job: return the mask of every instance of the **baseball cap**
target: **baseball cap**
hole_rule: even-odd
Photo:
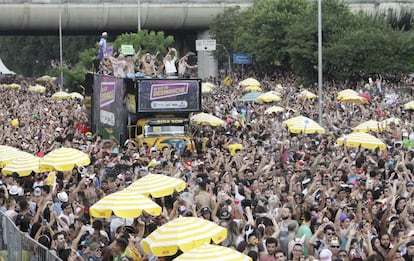
[[[108,33],[107,32],[103,32],[102,35],[102,37],[104,37],[108,36]]]
[[[100,246],[98,243],[94,242],[92,242],[89,246],[90,250],[96,250],[101,247]]]

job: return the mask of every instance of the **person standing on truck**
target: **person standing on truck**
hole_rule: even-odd
[[[163,60],[165,70],[165,74],[167,77],[171,76],[175,76],[177,75],[177,71],[175,63],[176,63],[177,59],[177,52],[175,48],[169,47],[168,52]],[[171,52],[175,54],[172,56]]]
[[[100,60],[104,60],[103,59],[107,54],[107,40],[108,34],[107,32],[103,32],[101,35],[101,38],[99,42],[99,48],[98,53]]]

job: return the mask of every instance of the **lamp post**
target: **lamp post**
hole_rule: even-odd
[[[60,85],[60,89],[62,92],[63,88],[63,52],[62,35],[62,15],[61,4],[61,0],[59,0],[59,38],[60,64]]]
[[[140,7],[140,0],[137,0],[137,31],[139,32],[141,29],[141,24],[140,20],[141,16]]]
[[[226,53],[228,57],[228,72],[230,78],[231,76],[231,57],[228,51],[224,45],[222,44],[216,44],[217,46],[221,46],[224,50]]]
[[[322,127],[323,123],[323,104],[322,77],[322,10],[321,1],[323,0],[318,0],[318,99],[319,119],[319,123]]]

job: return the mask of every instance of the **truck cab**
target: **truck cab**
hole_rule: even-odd
[[[158,150],[162,150],[167,147],[177,149],[182,153],[187,150],[192,151],[196,150],[195,141],[191,138],[189,122],[188,118],[160,117],[156,117],[154,118],[144,118],[138,119],[135,130],[135,140],[139,146],[154,147]]]

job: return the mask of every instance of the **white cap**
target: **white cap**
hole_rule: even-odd
[[[107,32],[103,32],[102,35],[102,37],[107,37],[108,35],[108,33]]]
[[[57,199],[58,197],[59,201],[63,203],[68,202],[68,196],[66,192],[64,191],[61,192],[57,194]]]
[[[332,259],[332,252],[328,249],[323,249],[319,255],[319,259],[323,261],[329,261],[327,260],[331,261]]]

